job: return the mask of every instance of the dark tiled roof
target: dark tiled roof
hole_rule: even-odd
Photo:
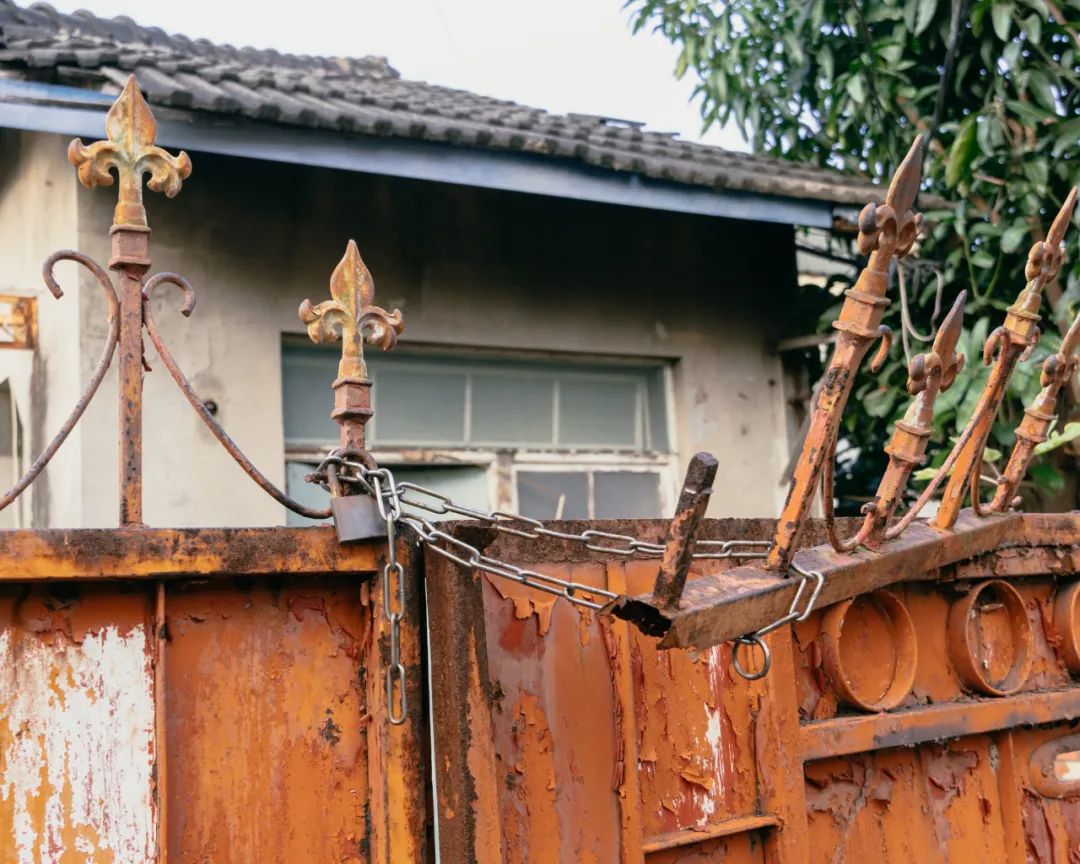
[[[704,187],[856,205],[880,198],[880,191],[861,178],[804,165],[686,142],[667,134],[643,130],[642,124],[589,115],[559,115],[464,91],[404,79],[381,57],[341,58],[301,56],[213,43],[138,25],[128,17],[103,19],[82,11],[67,15],[41,2],[25,8],[0,0],[0,66],[8,75],[117,90],[133,71],[151,104],[241,116],[275,123],[454,144],[465,147],[520,151]]]

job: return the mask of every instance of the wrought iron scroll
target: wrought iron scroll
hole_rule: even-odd
[[[118,199],[111,228],[112,252],[109,268],[117,273],[118,287],[103,267],[81,252],[66,250],[52,254],[42,267],[46,286],[59,299],[63,293],[52,272],[58,261],[71,260],[85,267],[102,286],[109,308],[109,330],[104,348],[92,378],[65,423],[22,478],[0,498],[0,510],[16,499],[40,474],[74,428],[97,391],[119,346],[120,402],[120,524],[126,526],[142,525],[142,422],[143,372],[148,369],[144,355],[142,333],[144,326],[168,371],[201,419],[249,477],[278,502],[304,516],[320,519],[329,518],[331,510],[310,508],[290,498],[259,471],[212,416],[178,366],[157,329],[150,308],[150,297],[157,285],[174,284],[184,293],[183,316],[190,316],[195,304],[194,290],[184,278],[174,273],[161,273],[143,283],[151,265],[148,227],[143,199],[143,181],[152,190],[174,198],[192,171],[191,159],[183,151],[175,157],[155,144],[157,124],[137,85],[135,76],[130,77],[106,116],[106,139],[86,145],[76,138],[68,148],[68,159],[76,168],[80,181],[89,188],[118,184]],[[376,324],[363,324],[377,332]]]
[[[786,572],[795,551],[798,534],[807,515],[820,481],[825,480],[824,499],[831,505],[831,468],[826,474],[825,465],[833,460],[842,414],[852,389],[857,371],[872,344],[880,338],[881,344],[871,363],[871,371],[877,371],[887,356],[891,341],[891,331],[880,322],[889,301],[886,296],[891,261],[910,252],[920,230],[921,216],[912,210],[919,185],[922,145],[921,136],[916,139],[893,177],[883,205],[868,204],[859,215],[858,245],[861,252],[870,256],[854,287],[848,290],[839,316],[832,326],[838,331],[835,349],[814,406],[807,435],[793,474],[792,484],[777,527],[773,545],[766,560],[766,567]]]
[[[119,302],[108,274],[88,256],[73,250],[64,250],[51,254],[44,263],[42,270],[43,279],[53,296],[60,299],[64,294],[52,271],[56,263],[67,260],[80,264],[92,274],[104,292],[108,308],[109,330],[103,350],[91,379],[70,414],[54,437],[15,485],[0,497],[0,511],[8,506],[31,485],[62,445],[83,414],[99,387],[110,365],[118,342],[120,325]]]

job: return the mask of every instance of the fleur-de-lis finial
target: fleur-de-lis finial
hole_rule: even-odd
[[[184,151],[175,157],[155,144],[157,124],[132,75],[106,116],[106,139],[85,146],[80,139],[72,140],[68,150],[68,159],[77,169],[80,181],[89,188],[112,185],[114,181],[109,169],[115,169],[119,179],[119,199],[115,210],[114,225],[146,227],[146,215],[143,203],[142,182],[144,174],[149,174],[148,187],[171,198],[178,194],[184,181],[191,173],[191,160]]]
[[[961,291],[952,308],[936,334],[931,351],[927,354],[916,355],[912,360],[909,367],[908,390],[913,396],[928,391],[934,394],[948,389],[964,366],[965,356],[956,352],[962,330],[964,302],[966,298],[966,291]]]
[[[374,281],[360,255],[355,241],[350,240],[345,254],[333,272],[330,282],[330,292],[333,299],[314,305],[308,300],[304,300],[299,309],[300,318],[306,324],[310,338],[317,343],[333,342],[341,339],[343,345],[339,373],[340,378],[368,378],[363,355],[364,341],[390,351],[396,344],[398,336],[404,329],[403,317],[399,309],[390,312],[374,305]]]
[[[867,204],[859,214],[859,227],[858,248],[863,255],[868,255],[872,252],[881,252],[901,258],[910,252],[922,228],[922,214],[914,212],[915,196],[919,190],[919,179],[922,175],[922,158],[923,136],[919,135],[912,143],[889,185],[884,204]]]
[[[1035,243],[1030,250],[1025,269],[1025,277],[1030,280],[1038,278],[1044,284],[1054,279],[1060,269],[1064,256],[1063,239],[1077,201],[1078,187],[1073,187],[1054,220],[1045,240]]]

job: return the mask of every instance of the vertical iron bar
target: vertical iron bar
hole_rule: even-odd
[[[155,755],[154,770],[157,813],[157,864],[168,864],[167,777],[166,738],[167,734],[165,680],[165,650],[167,638],[167,629],[165,613],[166,589],[164,581],[157,581],[155,608],[153,624],[155,652],[154,671],[155,731]]]
[[[113,256],[109,266],[120,275],[119,294],[120,310],[119,367],[120,391],[120,525],[125,526],[142,524],[142,403],[144,363],[142,330],[143,316],[142,280],[150,265],[148,254],[149,229],[140,226],[114,225],[112,231]]]
[[[654,587],[653,600],[658,606],[669,608],[678,606],[692,560],[696,535],[708,504],[718,467],[717,459],[709,453],[699,452],[693,456],[689,463],[675,513],[670,524],[663,557]]]

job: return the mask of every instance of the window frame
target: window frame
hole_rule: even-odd
[[[650,387],[643,377],[638,383],[638,396],[635,415],[637,450],[623,449],[619,445],[559,446],[530,444],[448,445],[444,442],[372,447],[371,456],[383,467],[475,467],[484,469],[490,510],[518,512],[518,471],[581,471],[588,474],[588,513],[595,513],[594,472],[656,473],[658,480],[658,495],[661,514],[672,513],[677,495],[677,463],[673,365],[661,358],[634,359],[630,358],[477,351],[442,346],[422,348],[411,346],[407,358],[433,365],[438,356],[453,358],[435,371],[466,373],[465,404],[465,433],[467,439],[471,419],[471,373],[478,371],[469,362],[478,359],[536,362],[583,368],[563,371],[563,376],[597,379],[613,367],[653,367],[658,374],[665,436],[669,449],[663,451],[648,449],[657,430],[650,430]],[[338,445],[325,441],[286,440],[284,461],[316,465]],[[558,377],[554,382],[552,425],[557,436],[559,419]],[[373,388],[372,406],[375,413],[367,428],[374,434],[378,416],[377,388]],[[513,370],[495,368],[482,374],[513,374]],[[590,364],[598,367],[597,373],[588,373]],[[621,383],[632,379],[611,376]],[[283,400],[283,413],[289,409]]]

